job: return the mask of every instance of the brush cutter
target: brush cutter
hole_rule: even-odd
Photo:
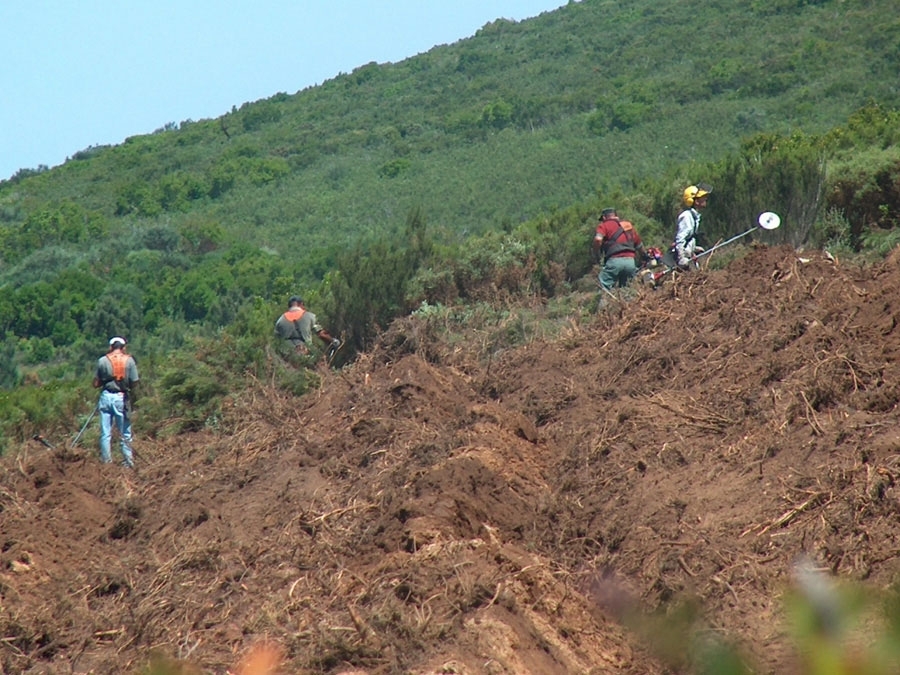
[[[780,217],[774,212],[768,211],[760,214],[757,219],[757,224],[752,228],[727,240],[721,242],[693,257],[692,261],[696,266],[696,261],[705,256],[720,248],[752,233],[760,229],[770,231],[779,227],[781,223]],[[668,274],[677,271],[679,268],[675,265],[667,264],[664,256],[662,260],[655,258],[667,265],[665,270],[655,271],[651,268],[644,271],[642,275],[645,281],[656,287],[663,279]]]
[[[780,218],[775,212],[763,212],[758,216],[757,226],[748,230],[725,241],[717,244],[699,254],[695,259],[698,259],[714,251],[719,248],[735,241],[756,231],[757,227],[766,230],[773,230],[779,227],[781,222]]]

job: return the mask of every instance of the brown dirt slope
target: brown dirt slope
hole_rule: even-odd
[[[186,660],[205,673],[226,673],[252,645],[266,640],[281,649],[284,673],[451,673],[466,674],[662,673],[687,667],[664,649],[669,641],[660,631],[647,638],[625,617],[672,606],[687,595],[700,601],[707,633],[734,637],[756,673],[800,672],[797,654],[786,631],[782,599],[796,561],[805,554],[830,573],[882,590],[895,581],[898,565],[900,351],[898,258],[866,269],[840,265],[818,253],[759,247],[725,269],[681,276],[626,303],[612,302],[586,320],[572,319],[559,338],[538,340],[483,358],[477,333],[452,343],[421,319],[400,321],[357,364],[327,375],[318,391],[296,399],[255,384],[235,399],[223,432],[136,441],[140,473],[98,464],[93,452],[23,448],[0,465],[0,673],[119,673],[140,671],[153,653]]]

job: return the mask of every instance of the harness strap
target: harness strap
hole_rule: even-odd
[[[634,242],[634,229],[630,227],[627,231],[621,223],[619,227],[612,236],[604,240],[602,248],[607,259],[618,253],[627,252],[634,254],[636,249]],[[626,238],[624,242],[616,241],[624,234]]]
[[[303,307],[293,307],[284,313],[284,318],[291,322],[294,326],[296,337],[290,338],[292,341],[298,339],[303,341],[301,328],[300,327],[299,320],[305,315],[306,311]]]
[[[129,355],[121,351],[117,350],[109,353],[105,355],[110,365],[111,375],[103,381],[104,388],[111,382],[115,382],[118,392],[111,393],[127,393],[128,388],[126,382]]]

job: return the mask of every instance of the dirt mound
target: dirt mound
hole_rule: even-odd
[[[325,379],[320,389],[300,399],[258,387],[247,390],[227,413],[225,433],[137,441],[139,473],[98,464],[93,454],[27,447],[0,466],[0,666],[8,673],[121,673],[141,669],[153,653],[189,661],[203,672],[225,673],[253,645],[267,640],[280,648],[286,673],[663,673],[680,666],[662,632],[648,640],[632,617],[667,609],[681,596],[698,599],[708,633],[734,637],[757,672],[797,672],[799,659],[786,632],[782,599],[797,560],[806,555],[829,573],[882,589],[895,581],[897,557],[900,331],[896,330],[900,277],[897,259],[866,269],[843,266],[817,252],[802,256],[787,248],[758,248],[726,269],[680,276],[627,302],[609,301],[599,313],[569,323],[561,336],[484,356],[474,333],[454,342],[420,318],[397,322],[371,354]]]

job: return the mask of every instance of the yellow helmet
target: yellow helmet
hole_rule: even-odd
[[[712,190],[712,186],[701,183],[698,185],[692,185],[686,188],[683,193],[683,202],[685,206],[692,207],[694,204],[695,200],[708,196]]]

